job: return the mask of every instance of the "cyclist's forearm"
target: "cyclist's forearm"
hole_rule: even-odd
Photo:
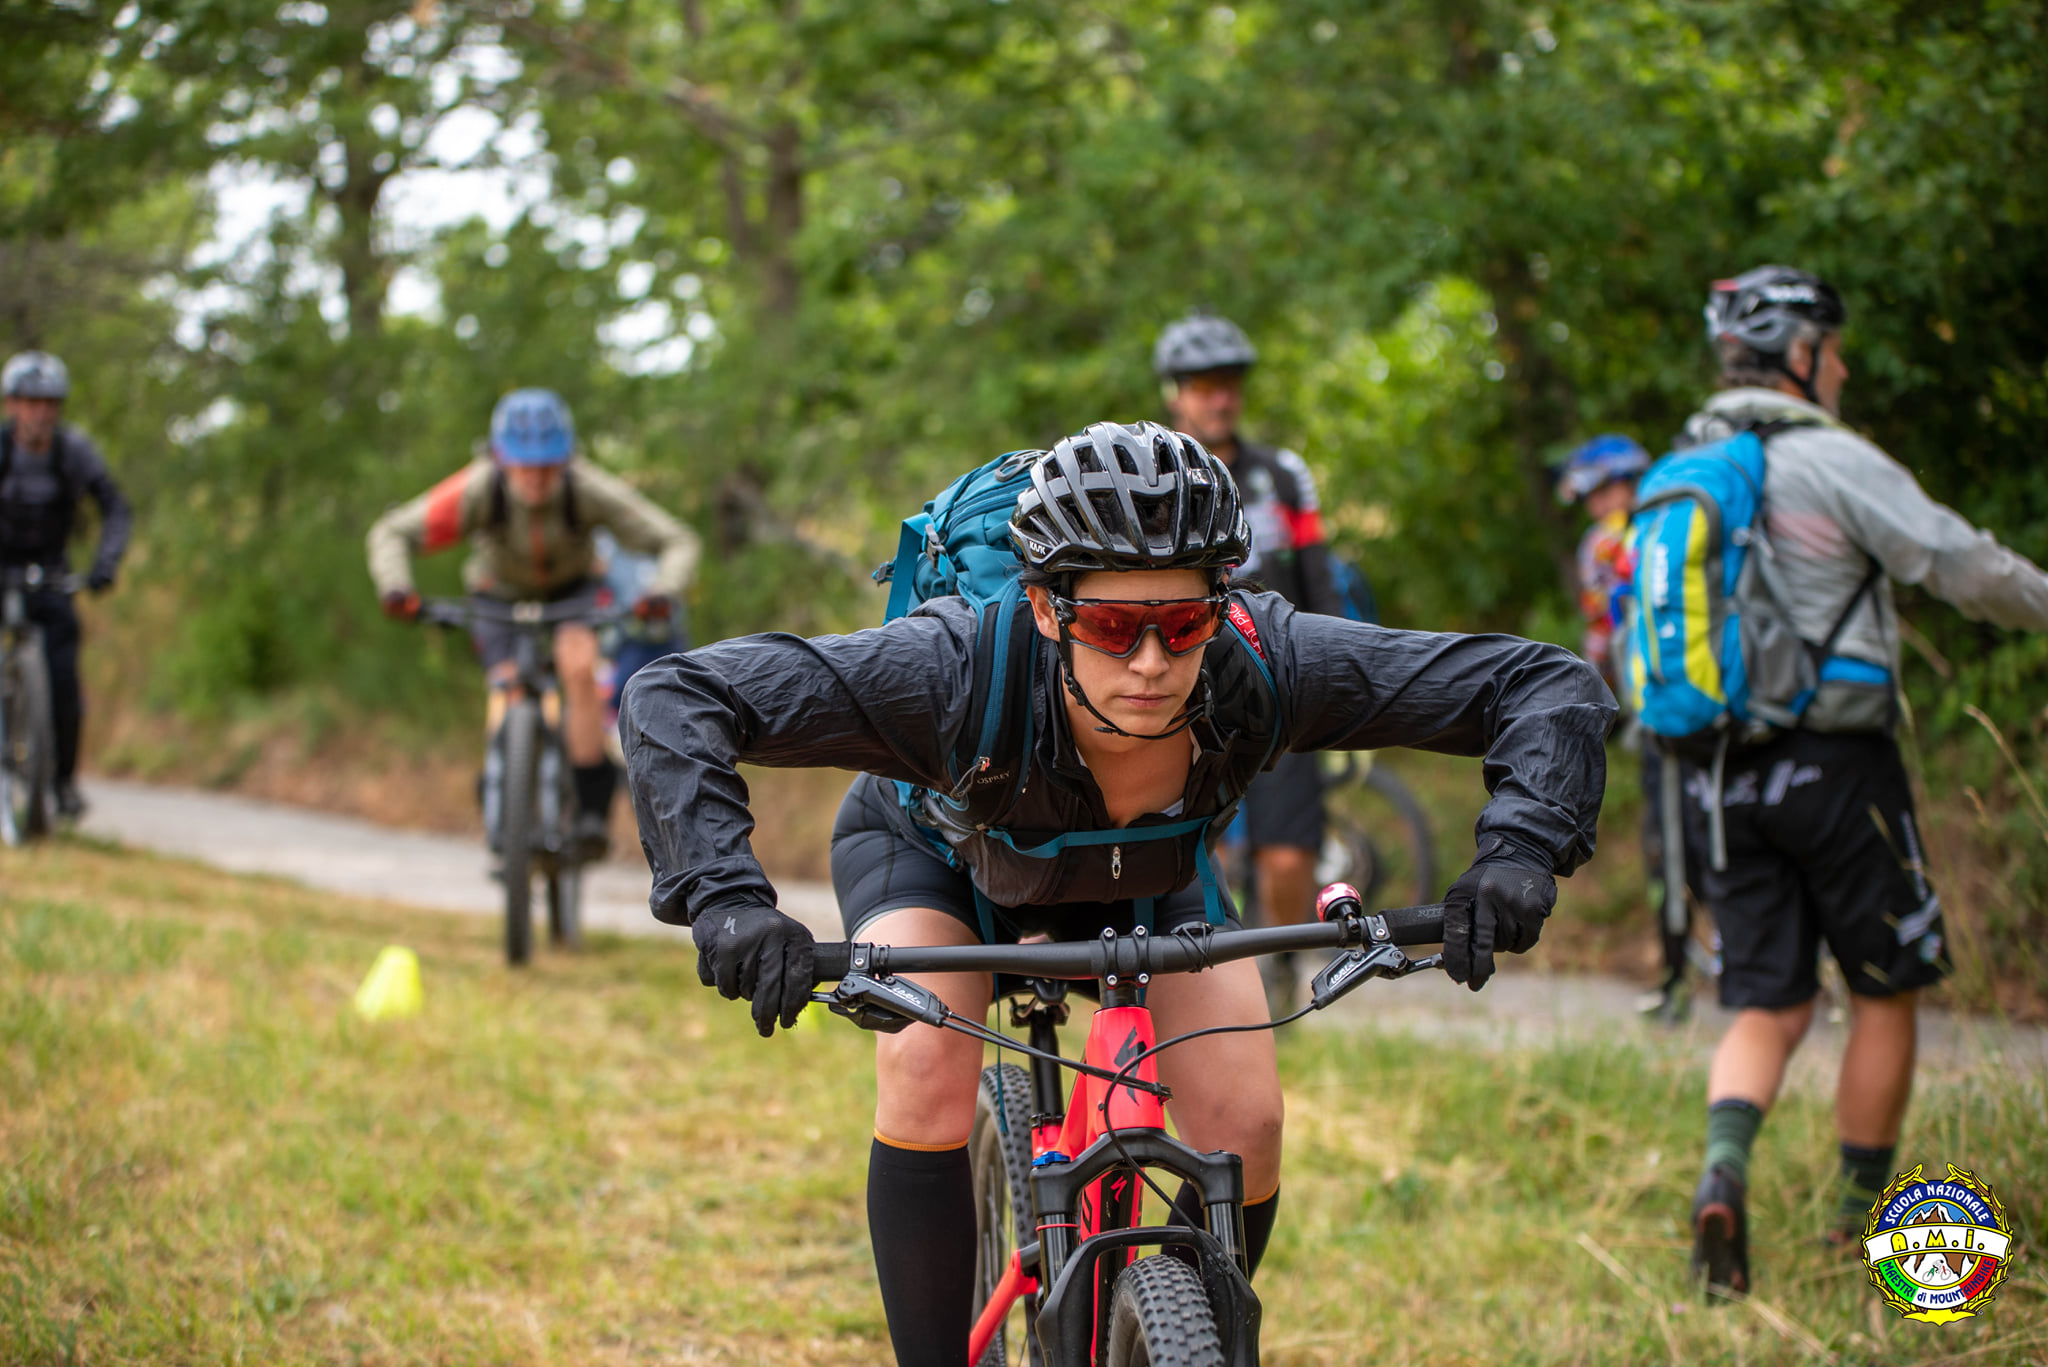
[[[747,842],[753,826],[739,764],[842,768],[923,783],[944,781],[944,755],[961,721],[961,678],[971,675],[971,642],[959,642],[944,621],[917,617],[851,636],[809,640],[778,634],[724,642],[656,662],[635,675],[621,702],[620,727],[635,804],[655,867],[658,915],[677,920],[693,917],[717,900],[766,891]]]
[[[101,514],[101,529],[93,569],[110,574],[116,569],[125,554],[132,533],[133,515],[131,506],[110,475],[103,469],[95,476],[89,488]]]
[[[701,555],[701,540],[694,531],[684,524],[676,523],[673,534],[659,548],[656,569],[652,584],[659,593],[679,599],[684,596],[695,579]]]
[[[1493,798],[1476,827],[1483,847],[1495,836],[1563,874],[1589,858],[1604,782],[1605,740],[1616,706],[1595,669],[1561,648],[1505,636],[1467,636],[1390,631],[1331,618],[1297,614],[1286,634],[1290,651],[1279,672],[1290,692],[1293,750],[1364,749],[1403,746],[1485,758],[1484,779]]]

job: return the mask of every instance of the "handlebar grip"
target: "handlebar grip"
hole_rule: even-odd
[[[848,942],[818,942],[814,947],[814,977],[819,983],[837,981],[845,977],[849,970],[852,951],[852,944]]]
[[[1391,942],[1396,945],[1412,945],[1440,943],[1444,939],[1445,903],[1437,903],[1403,908],[1387,909],[1380,913],[1387,925]]]

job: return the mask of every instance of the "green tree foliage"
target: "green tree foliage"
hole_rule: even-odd
[[[404,696],[418,639],[377,623],[355,559],[362,524],[462,461],[504,388],[546,382],[569,396],[594,452],[699,523],[712,545],[696,619],[705,634],[855,624],[877,608],[858,573],[890,546],[889,521],[968,463],[1100,417],[1157,413],[1146,353],[1159,326],[1195,304],[1233,315],[1260,341],[1251,428],[1300,446],[1324,475],[1333,521],[1402,624],[1557,630],[1569,608],[1561,577],[1576,526],[1548,495],[1547,465],[1584,434],[1621,429],[1658,449],[1711,381],[1697,319],[1704,282],[1768,258],[1806,263],[1840,281],[1852,305],[1850,413],[1944,497],[2040,557],[2048,488],[2026,441],[2046,417],[2042,4],[1829,0],[1798,7],[1610,0],[1096,5],[945,0],[878,8],[835,0],[464,0],[460,3],[87,3],[25,9],[6,62],[0,252],[80,252],[125,230],[159,253],[102,275],[149,345],[74,334],[84,410],[165,451],[149,468],[150,549],[190,592],[168,674],[188,703],[334,681],[365,703]],[[436,128],[471,117],[531,132],[532,152],[486,141],[478,166],[516,155],[546,191],[508,229],[466,224],[405,241],[391,216],[391,187],[440,163]],[[232,165],[299,186],[306,199],[246,258],[171,277],[163,253],[187,255],[200,169]],[[1937,729],[1974,699],[2020,730],[2042,675],[2030,645],[1914,610],[1959,671],[1921,681]],[[434,304],[394,314],[395,279],[422,282]],[[164,302],[176,296],[188,332],[171,342]]]

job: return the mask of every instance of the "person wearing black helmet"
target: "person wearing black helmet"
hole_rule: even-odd
[[[1241,492],[1252,535],[1252,551],[1237,573],[1307,611],[1347,617],[1329,559],[1314,478],[1304,460],[1291,450],[1254,443],[1239,435],[1246,377],[1258,353],[1240,328],[1223,317],[1197,312],[1171,323],[1159,336],[1152,356],[1172,425],[1196,437],[1231,470]],[[1256,783],[1246,800],[1244,822],[1260,905],[1258,920],[1273,925],[1303,920],[1312,914],[1315,863],[1323,845],[1326,822],[1322,781],[1315,755],[1290,755]],[[1291,1009],[1294,968],[1291,958],[1276,957],[1266,962],[1275,1012]]]
[[[0,568],[40,568],[49,577],[24,595],[27,614],[42,627],[51,692],[51,712],[56,736],[54,778],[56,804],[60,815],[75,820],[86,807],[75,782],[83,709],[78,665],[81,625],[64,583],[70,572],[68,547],[81,497],[90,495],[101,514],[98,546],[84,582],[96,594],[112,587],[132,529],[131,509],[91,437],[59,419],[70,390],[68,371],[59,358],[41,351],[16,354],[0,372],[7,420],[0,427]]]
[[[1925,494],[1909,471],[1842,422],[1844,305],[1834,288],[1807,272],[1770,264],[1712,285],[1704,312],[1723,387],[1686,423],[1681,448],[1756,430],[1767,442],[1762,524],[1777,600],[1821,662],[1818,688],[1798,727],[1728,753],[1719,786],[1692,784],[1692,809],[1705,820],[1717,804],[1726,839],[1721,868],[1709,860],[1699,876],[1722,943],[1721,1005],[1737,1012],[1710,1068],[1707,1152],[1693,1210],[1695,1272],[1712,1288],[1749,1289],[1746,1207],[1749,1149],[1812,1016],[1822,941],[1840,965],[1850,992],[1851,1024],[1835,1101],[1841,1160],[1840,1198],[1825,1235],[1850,1249],[1887,1181],[1911,1088],[1916,1039],[1915,995],[1949,971],[1940,902],[1930,882],[1907,777],[1892,735],[1901,638],[1889,581],[1918,584],[1973,617],[2011,628],[2048,630],[2048,575]]]
[[[977,607],[961,597],[937,597],[879,628],[811,640],[774,633],[709,645],[643,668],[627,688],[620,717],[630,786],[652,870],[655,917],[692,927],[703,982],[749,1001],[761,1034],[793,1024],[814,984],[812,934],[782,911],[752,852],[743,763],[857,770],[833,831],[832,874],[848,938],[884,944],[981,944],[983,910],[999,943],[1041,933],[1062,940],[1132,929],[1148,912],[1155,932],[1236,920],[1207,870],[1208,845],[1271,755],[1410,744],[1485,757],[1491,799],[1477,821],[1474,861],[1449,892],[1446,956],[1452,976],[1476,989],[1492,974],[1494,954],[1533,947],[1564,875],[1591,855],[1614,703],[1593,669],[1561,649],[1507,637],[1401,632],[1296,610],[1282,595],[1230,587],[1229,572],[1249,554],[1250,529],[1230,470],[1192,438],[1152,424],[1098,424],[1035,455],[1009,527],[1031,612],[1015,704],[1030,714],[1019,790],[995,827],[950,819],[944,801],[905,801],[897,788],[953,790],[947,764],[976,707]],[[970,1326],[975,1227],[968,1152],[982,1045],[916,1023],[877,1038],[878,1101],[867,1198],[878,1279],[899,1364],[958,1366]],[[1282,1107],[1271,1034],[1241,1033],[1200,1039],[1159,1059],[1179,1134],[1198,1148],[1230,1148],[1245,1159],[1247,1249],[1256,1265],[1278,1212]],[[1151,982],[1148,1001],[1163,1034],[1268,1019],[1258,972],[1247,962]],[[984,1020],[992,997],[987,976],[960,973],[922,980],[965,1018]],[[1004,834],[1131,830],[1122,845],[1063,843],[1056,854]]]

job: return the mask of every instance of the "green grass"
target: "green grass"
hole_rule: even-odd
[[[576,960],[548,955],[524,975],[501,967],[490,921],[410,913],[74,843],[0,856],[0,1357],[6,1363],[875,1363],[888,1358],[866,1245],[861,1189],[872,1103],[867,1041],[839,1022],[760,1042],[740,1011],[702,989],[681,947],[603,939]],[[1810,1237],[1831,1194],[1825,1103],[1788,1101],[1766,1129],[1757,1160],[1760,1306],[1700,1307],[1685,1288],[1682,1222],[1700,1136],[1697,1070],[1617,1044],[1498,1055],[1382,1037],[1309,1031],[1282,1045],[1290,1112],[1285,1218],[1259,1287],[1266,1303],[1266,1363],[1792,1363],[1813,1360],[1807,1339],[1846,1362],[2048,1361],[2048,1270],[2026,1251],[1994,1308],[1975,1322],[1938,1330],[1890,1318],[1855,1272],[1821,1254]],[[1993,1182],[2034,1246],[2048,1193],[2048,1124],[2041,1078],[1924,1086],[1904,1147],[1907,1160],[1970,1166]],[[420,951],[428,1006],[418,1020],[366,1025],[348,1002],[379,946],[398,940]]]

